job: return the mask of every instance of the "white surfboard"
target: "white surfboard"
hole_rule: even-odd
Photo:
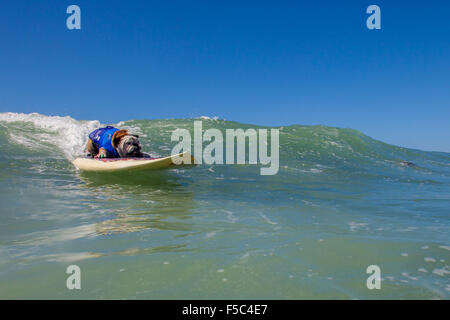
[[[187,152],[161,158],[108,158],[104,159],[88,158],[77,158],[72,162],[75,167],[83,171],[98,172],[109,172],[139,170],[147,170],[162,169],[183,164],[196,164],[195,159]]]

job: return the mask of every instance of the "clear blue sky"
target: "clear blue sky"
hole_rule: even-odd
[[[450,151],[450,1],[444,1],[273,1],[150,1],[48,0],[30,1],[17,0],[0,2],[0,112],[37,112],[50,115],[69,115],[78,119],[97,119],[105,123],[131,119],[183,118],[204,115],[260,125],[316,124],[355,128],[375,138],[392,144],[429,150]],[[382,30],[366,29],[366,9],[371,3],[381,7]],[[67,30],[66,25],[66,7],[75,3],[81,7],[81,30]]]

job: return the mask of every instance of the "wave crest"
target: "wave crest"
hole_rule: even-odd
[[[7,112],[5,113],[0,113],[0,124],[7,127],[9,138],[16,143],[31,149],[38,149],[45,145],[55,146],[60,151],[64,154],[67,159],[71,160],[82,154],[90,132],[102,125],[97,120],[87,121],[81,121],[68,116],[63,117],[59,116],[48,116],[36,113],[27,114]]]

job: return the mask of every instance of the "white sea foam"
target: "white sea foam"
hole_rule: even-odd
[[[450,274],[450,270],[449,270],[448,266],[446,266],[442,268],[437,268],[432,271],[432,273],[440,276],[445,276],[449,274]]]
[[[262,213],[259,213],[260,215],[268,224],[276,225],[279,224],[271,220],[266,216]]]
[[[401,275],[411,280],[416,281],[418,280],[418,278],[410,275],[409,274],[408,272],[404,272],[400,274],[403,274]]]
[[[11,139],[15,142],[31,149],[40,147],[42,143],[46,144],[53,145],[60,151],[70,160],[83,153],[85,145],[87,141],[90,132],[101,126],[100,122],[96,120],[90,121],[79,121],[74,119],[69,116],[62,117],[58,116],[48,116],[35,113],[27,114],[6,112],[8,113],[0,113],[0,121],[7,123],[31,123],[38,131],[30,135],[25,136],[17,127],[10,134]]]
[[[367,230],[368,228],[368,224],[366,223],[361,223],[353,222],[353,221],[348,223],[350,231],[364,230]]]
[[[206,120],[219,120],[219,117],[217,116],[212,117],[212,118],[208,116],[200,116],[199,119]]]

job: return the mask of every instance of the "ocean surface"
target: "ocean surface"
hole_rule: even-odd
[[[77,171],[70,161],[82,154],[89,132],[105,124],[95,121],[79,121],[72,118],[32,114],[0,113],[0,299],[73,299],[443,299],[450,299],[450,154],[407,149],[377,141],[355,130],[318,126],[291,125],[280,128],[280,170],[276,176],[260,176],[260,165],[208,165],[136,174],[88,174]],[[170,140],[172,131],[178,128],[193,129],[193,119],[173,120],[136,120],[114,124],[140,135],[144,150],[156,156],[169,156],[175,143]],[[203,117],[203,129],[261,128],[251,125]],[[69,290],[66,286],[66,267],[77,264],[81,270],[81,290]],[[371,265],[378,265],[381,271],[381,289],[368,290],[366,269]],[[403,161],[415,163],[408,166]]]

